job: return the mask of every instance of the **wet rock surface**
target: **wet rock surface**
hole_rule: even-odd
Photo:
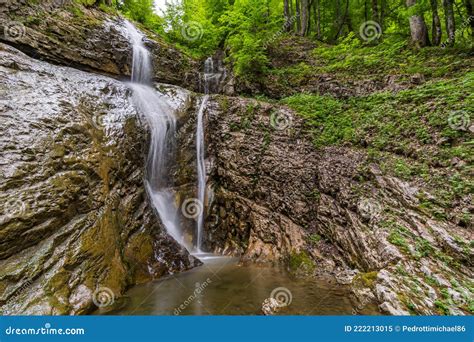
[[[1,136],[0,141],[0,198],[2,213],[0,220],[0,309],[3,314],[80,314],[94,310],[104,287],[111,298],[118,298],[130,285],[147,281],[192,267],[196,262],[165,233],[149,204],[143,186],[143,170],[147,145],[147,133],[130,101],[131,94],[125,83],[109,78],[33,60],[12,47],[0,43]]]
[[[0,40],[19,49],[33,58],[45,60],[52,63],[108,75],[117,78],[128,79],[131,73],[132,48],[128,40],[123,24],[124,19],[117,15],[103,12],[93,7],[84,7],[71,0],[30,2],[19,0],[11,0],[2,5],[0,12]],[[197,89],[199,85],[199,75],[197,62],[163,41],[161,37],[148,31],[144,30],[148,37],[145,43],[152,52],[156,81],[178,85],[191,89]]]

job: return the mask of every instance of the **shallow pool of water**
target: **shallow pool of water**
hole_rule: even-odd
[[[245,266],[239,265],[238,259],[208,256],[204,258],[205,264],[186,272],[164,278],[158,281],[134,287],[127,292],[125,296],[116,302],[112,308],[98,310],[97,314],[129,315],[256,315],[261,314],[261,307],[264,300],[270,297],[272,293],[289,304],[277,313],[284,315],[349,315],[354,314],[354,308],[349,296],[349,290],[345,287],[337,284],[333,281],[318,279],[296,279],[280,268],[251,265]],[[379,314],[375,306],[369,306],[359,314]]]

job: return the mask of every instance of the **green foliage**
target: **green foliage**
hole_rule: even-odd
[[[408,246],[408,244],[405,238],[397,231],[392,231],[389,235],[387,239],[388,241],[394,245],[401,247],[402,250],[406,252],[408,252],[409,251]]]
[[[340,144],[346,142],[357,144],[363,142],[379,150],[387,149],[404,151],[412,145],[414,136],[419,145],[429,145],[435,140],[438,133],[451,140],[451,144],[446,144],[445,148],[454,148],[446,157],[451,158],[453,153],[469,156],[472,147],[468,145],[455,145],[456,139],[459,143],[468,141],[469,133],[464,131],[454,129],[450,126],[448,118],[454,111],[470,111],[464,105],[463,100],[469,99],[474,100],[474,96],[468,89],[474,85],[474,73],[468,73],[460,78],[447,81],[432,82],[418,88],[402,91],[396,94],[386,93],[379,93],[363,97],[341,100],[328,96],[302,94],[283,99],[281,102],[288,105],[306,118],[315,135],[315,141],[317,145]],[[401,176],[410,176],[410,170],[400,161],[396,168]]]
[[[456,201],[474,191],[474,184],[468,167],[474,162],[474,152],[470,132],[456,129],[450,124],[450,116],[459,112],[467,118],[472,117],[474,96],[470,89],[474,88],[474,72],[469,72],[456,78],[429,82],[416,88],[393,93],[376,93],[368,96],[339,99],[329,96],[302,93],[283,99],[281,103],[288,105],[304,118],[308,128],[312,134],[316,146],[321,147],[332,145],[350,145],[369,149],[375,161],[381,165],[383,170],[403,179],[411,180],[415,177],[421,178],[436,194],[437,201],[420,197],[420,208],[429,213],[436,219],[445,220],[447,216],[445,209],[453,206]],[[449,167],[454,157],[464,160],[464,164],[456,170],[445,171],[435,170],[435,166]],[[470,215],[463,213],[459,218],[467,225],[470,221]]]
[[[424,15],[429,24],[431,17],[431,9],[428,1],[422,0],[408,9],[404,6],[396,6],[387,2],[382,3],[384,15],[383,20],[378,19],[363,0],[355,0],[347,3],[347,10],[342,3],[331,0],[312,2],[308,12],[309,24],[307,32],[301,32],[302,16],[297,16],[292,2],[292,15],[287,24],[283,15],[283,0],[185,0],[168,3],[165,13],[160,17],[154,11],[152,0],[114,0],[114,5],[130,18],[165,36],[167,40],[178,45],[196,57],[201,57],[213,54],[218,48],[227,51],[228,61],[232,63],[236,75],[250,81],[270,71],[268,51],[282,36],[300,34],[324,43],[314,51],[315,56],[327,62],[314,71],[339,72],[356,72],[360,70],[376,69],[380,72],[402,68],[410,74],[421,72],[427,75],[442,75],[451,68],[449,61],[452,49],[423,49],[414,55],[407,49],[409,33],[408,18],[415,13]],[[459,6],[456,17],[456,25],[460,28],[456,33],[458,44],[456,48],[469,47],[470,27],[465,23],[467,16],[465,6]],[[368,19],[380,22],[381,37],[369,42],[362,39],[360,28]],[[86,5],[96,4],[104,5],[102,0],[75,0]],[[439,61],[438,66],[432,66],[426,61]],[[444,12],[440,10],[441,20],[444,23]]]
[[[437,308],[439,313],[445,315],[450,315],[450,311],[449,306],[445,301],[440,300],[436,300],[435,303],[434,303]]]
[[[225,34],[227,38],[226,45],[229,48],[231,56],[230,60],[234,65],[234,71],[236,75],[243,76],[257,75],[265,72],[268,63],[268,59],[264,46],[281,24],[281,18],[270,9],[281,7],[281,2],[274,0],[236,0],[233,5],[218,21],[223,25]]]
[[[154,11],[154,4],[153,0],[125,0],[121,1],[117,0],[113,0],[111,6],[106,5],[104,1],[82,0],[75,0],[81,2],[92,2],[98,4],[99,8],[104,11],[110,13],[114,13],[118,9],[128,18],[143,25],[147,28],[157,33],[164,33],[163,29],[164,23],[163,19]]]
[[[302,115],[310,126],[315,137],[314,141],[317,146],[336,144],[342,141],[350,140],[354,133],[354,127],[350,116],[344,114],[344,107],[342,102],[330,96],[323,96],[300,94],[283,100],[282,103],[288,105]]]
[[[344,75],[362,74],[362,75],[375,73],[382,74],[422,74],[428,77],[440,77],[457,71],[465,62],[469,55],[469,49],[444,49],[437,47],[429,47],[424,49],[414,50],[409,48],[407,39],[398,35],[388,35],[380,44],[373,46],[365,45],[351,32],[346,38],[336,45],[319,44],[313,51],[313,56],[323,65],[316,69],[316,72],[327,73],[338,73]]]
[[[97,1],[98,0],[73,0],[77,3],[85,6],[90,6],[94,5]]]

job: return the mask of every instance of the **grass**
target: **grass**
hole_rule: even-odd
[[[451,156],[458,156],[466,158],[472,157],[472,145],[469,139],[470,132],[453,129],[449,121],[450,116],[458,112],[464,112],[467,120],[473,116],[474,106],[474,95],[468,90],[474,88],[474,72],[470,72],[457,79],[431,82],[414,89],[405,90],[395,94],[389,93],[378,93],[367,96],[347,99],[337,99],[328,95],[324,96],[313,94],[300,94],[285,98],[281,102],[289,106],[304,117],[314,133],[315,144],[319,146],[347,143],[364,146],[372,147],[376,149],[393,151],[403,155],[411,155],[414,141],[418,146],[432,145],[441,138],[445,139],[442,150],[446,153],[441,158]]]
[[[302,93],[282,99],[281,103],[287,105],[303,117],[313,138],[314,145],[319,148],[334,145],[338,146],[347,145],[368,150],[369,162],[375,162],[380,165],[383,171],[405,180],[419,179],[434,195],[435,203],[432,199],[421,201],[420,207],[437,220],[446,220],[453,212],[449,210],[457,201],[474,192],[474,183],[469,165],[474,164],[474,141],[469,131],[456,129],[450,118],[458,113],[462,113],[466,122],[474,122],[474,94],[470,91],[474,86],[474,72],[469,72],[457,78],[429,82],[416,88],[393,93],[375,93],[368,96],[339,99],[328,95],[306,94]],[[471,215],[464,213],[460,218],[467,226],[471,219]],[[451,164],[455,157],[462,161],[454,170]]]
[[[441,300],[436,300],[434,304],[435,304],[436,308],[437,308],[439,313],[443,315],[450,315],[450,311],[449,306],[445,301]]]
[[[444,49],[437,47],[421,49],[410,49],[406,38],[387,35],[379,45],[367,46],[352,34],[346,37],[341,43],[335,46],[325,45],[320,45],[313,51],[313,55],[320,65],[315,72],[328,73],[351,76],[355,74],[362,75],[372,75],[376,73],[386,75],[393,74],[406,75],[422,74],[427,77],[443,77],[449,74],[457,73],[461,68],[466,67],[466,58],[469,58],[469,45],[462,49]]]
[[[389,235],[387,239],[390,243],[399,247],[400,247],[401,250],[407,253],[409,252],[409,247],[407,241],[399,232],[394,230]]]
[[[386,34],[383,41],[376,45],[369,45],[362,43],[354,34],[350,34],[335,46],[284,35],[276,41],[269,57],[270,63],[265,74],[259,75],[258,82],[265,86],[271,97],[283,97],[295,94],[303,93],[309,89],[313,92],[319,91],[318,83],[333,82],[353,88],[355,82],[363,86],[363,81],[369,81],[372,85],[383,84],[387,85],[391,79],[398,84],[412,84],[421,83],[425,80],[440,80],[447,77],[453,78],[463,74],[474,68],[474,60],[471,56],[472,43],[465,41],[461,42],[457,48],[428,47],[423,49],[414,49],[409,46],[407,37]],[[421,129],[416,133],[422,138],[426,133]]]

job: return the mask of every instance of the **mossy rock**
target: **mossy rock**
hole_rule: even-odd
[[[313,261],[307,252],[303,251],[299,251],[301,252],[294,252],[290,255],[289,264],[289,268],[291,272],[300,274],[301,273],[305,274],[309,274],[313,272],[315,268],[315,265]]]
[[[377,279],[378,271],[371,271],[373,272],[360,273],[355,276],[354,280],[354,284],[358,285],[362,287],[366,287],[373,288],[374,286],[375,280]]]

